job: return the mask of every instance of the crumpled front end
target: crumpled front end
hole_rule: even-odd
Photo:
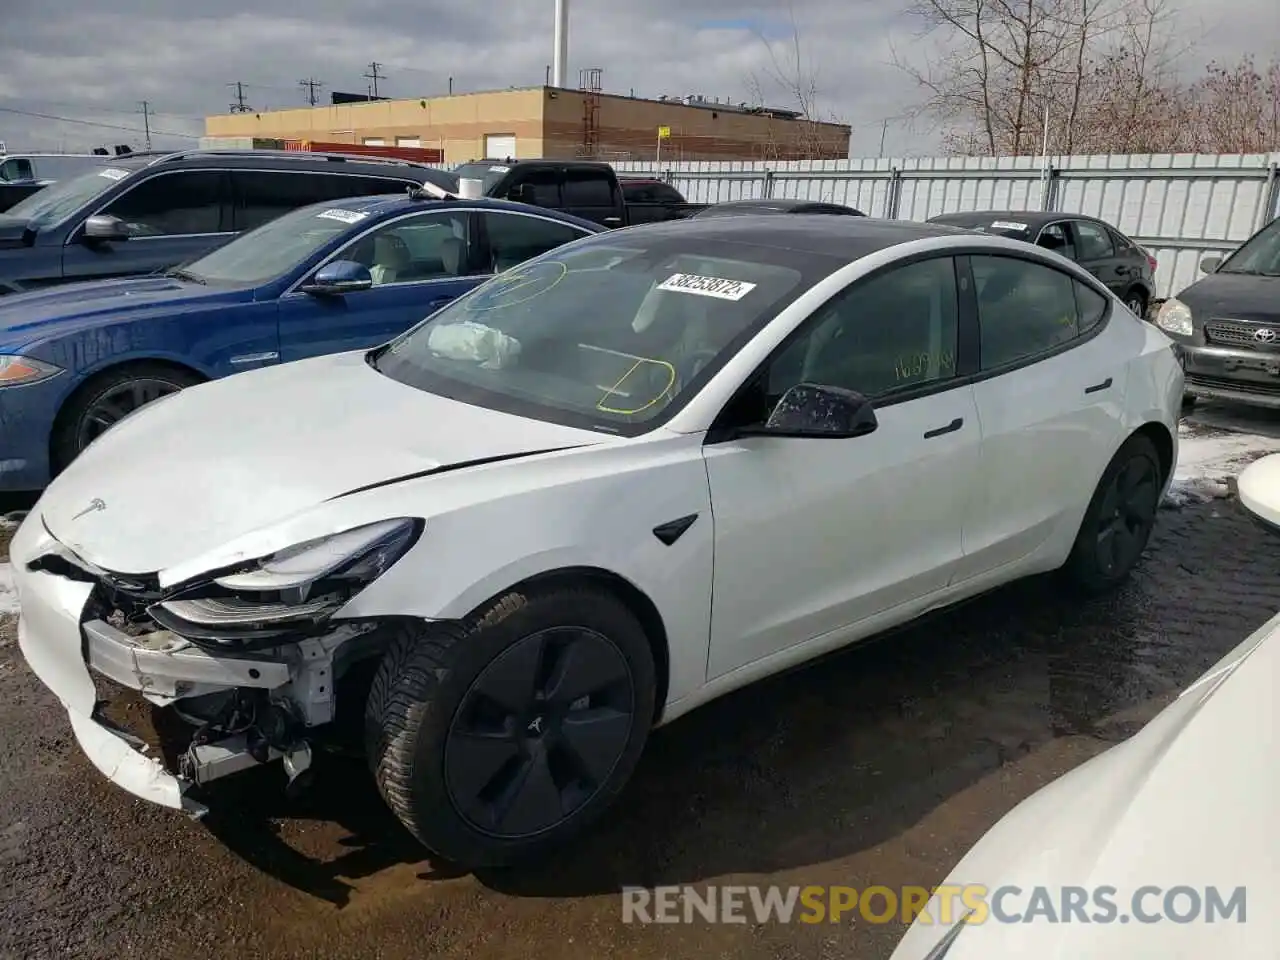
[[[65,706],[78,743],[89,759],[106,777],[138,798],[200,816],[208,809],[197,797],[201,785],[251,767],[281,759],[291,785],[310,768],[312,729],[332,722],[336,707],[336,682],[349,664],[369,648],[358,640],[374,640],[377,622],[310,620],[281,625],[253,643],[227,641],[218,629],[192,630],[178,619],[169,630],[156,617],[163,594],[154,578],[118,575],[92,567],[58,542],[32,511],[10,545],[10,556],[21,605],[19,644],[28,665]],[[135,692],[155,706],[172,708],[189,738],[161,750],[108,716],[119,687]],[[182,635],[181,631],[209,634],[203,639]]]

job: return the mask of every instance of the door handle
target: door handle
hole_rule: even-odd
[[[945,426],[927,431],[922,435],[926,439],[934,438],[957,431],[962,427],[964,422],[962,418],[956,418]]]
[[[1116,266],[1115,270],[1118,275],[1124,275],[1129,272],[1129,268],[1124,264]]]
[[[1112,378],[1109,377],[1102,382],[1085,388],[1084,393],[1089,394],[1105,390],[1111,387],[1113,382]]]

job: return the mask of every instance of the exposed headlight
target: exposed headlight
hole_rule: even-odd
[[[188,638],[232,642],[277,636],[306,624],[322,622],[402,557],[417,539],[422,521],[403,518],[374,523],[286,548],[243,568],[220,576],[150,607],[151,616],[162,626]]]
[[[1192,314],[1189,307],[1175,298],[1170,298],[1163,303],[1158,312],[1156,320],[1157,326],[1171,333],[1185,336],[1189,336],[1193,334]]]
[[[32,384],[48,379],[62,372],[61,368],[43,361],[18,355],[0,355],[0,387]]]

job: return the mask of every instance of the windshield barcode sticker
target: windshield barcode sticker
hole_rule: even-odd
[[[364,212],[339,209],[328,209],[316,215],[318,218],[335,220],[347,224],[356,224],[368,215]]]
[[[1013,221],[994,221],[991,225],[991,229],[998,229],[1020,231],[1025,231],[1029,228],[1027,224]]]
[[[129,175],[128,171],[114,168],[105,168],[99,171],[99,176],[118,181],[125,178]]]
[[[501,165],[495,165],[489,167],[489,172],[500,173],[505,173],[510,171],[510,167]]]
[[[681,292],[733,301],[738,301],[755,288],[757,284],[728,279],[688,274],[674,274],[657,286],[658,290]]]

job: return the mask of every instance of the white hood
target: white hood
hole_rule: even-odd
[[[1272,908],[1280,891],[1280,747],[1280,615],[1250,637],[1133,738],[1085,764],[1033,795],[998,823],[954,869],[946,884],[1017,885],[1025,894],[1005,900],[1005,912],[1025,911],[1032,887],[1047,887],[1055,900],[1063,887],[1114,887],[1118,913],[1129,913],[1132,894],[1142,886],[1218,888],[1225,902],[1239,886],[1246,888],[1246,921],[1129,923],[1003,923],[991,918],[960,933],[944,960],[989,960],[1090,958],[1097,960],[1244,958],[1280,957],[1280,919]],[[941,937],[946,928],[916,923],[893,955],[893,960],[921,960]],[[1146,912],[1162,911],[1163,893],[1140,902]]]
[[[118,573],[152,573],[211,550],[232,539],[308,509],[325,500],[363,486],[459,463],[601,442],[602,435],[479,408],[404,386],[371,369],[360,352],[304,361],[237,375],[190,389],[143,410],[92,444],[45,492],[36,508],[53,535],[89,562]]]

